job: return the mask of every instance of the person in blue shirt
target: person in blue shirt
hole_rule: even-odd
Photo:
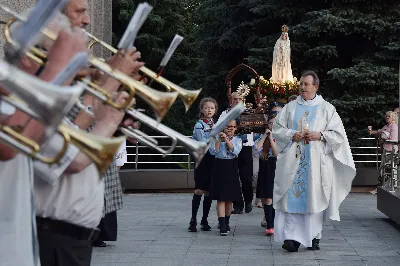
[[[201,222],[201,230],[206,231],[212,230],[207,221],[209,212],[211,207],[212,201],[209,195],[209,191],[211,182],[211,173],[213,165],[214,156],[207,152],[201,162],[196,168],[194,172],[195,185],[195,189],[192,201],[192,216],[189,225],[188,232],[197,232],[197,214],[202,196],[204,193],[203,206],[203,216]],[[192,138],[198,141],[206,142],[210,139],[209,133],[214,123],[213,119],[218,107],[216,100],[212,98],[203,98],[199,104],[200,110],[200,119],[195,125]]]
[[[242,148],[242,141],[239,137],[235,136],[235,133],[239,124],[239,119],[231,121],[220,134],[217,139],[212,144],[210,148],[210,153],[215,156],[211,177],[212,179],[210,193],[212,200],[217,200],[217,213],[220,231],[220,235],[225,236],[230,230],[229,221],[232,210],[232,201],[240,199],[241,193],[238,165],[238,156]]]
[[[271,132],[273,124],[276,114],[269,114],[268,125],[265,134],[261,135],[255,142],[253,149],[259,152],[259,166],[258,179],[256,191],[256,197],[262,199],[263,206],[266,223],[266,235],[269,236],[273,235],[274,231],[274,210],[272,206],[274,181],[275,173],[277,152],[276,148],[275,141],[272,136]]]

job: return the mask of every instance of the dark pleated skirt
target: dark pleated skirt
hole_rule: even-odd
[[[212,170],[210,195],[212,200],[223,201],[237,201],[241,199],[241,192],[239,175],[238,166],[238,159],[219,159],[215,158]]]
[[[275,176],[276,162],[276,157],[271,157],[267,160],[262,160],[260,157],[259,163],[258,182],[257,180],[256,197],[259,198],[273,198],[274,180]]]
[[[194,171],[195,189],[201,189],[199,190],[210,191],[211,179],[212,170],[213,166],[214,156],[207,152],[203,158],[199,165]]]

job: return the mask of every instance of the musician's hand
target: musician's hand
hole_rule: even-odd
[[[139,129],[141,127],[141,123],[139,121],[135,121],[131,118],[126,118],[128,119],[123,120],[121,126],[126,128],[131,127],[135,129]],[[137,142],[137,140],[133,138],[129,138],[128,136],[127,140],[133,144],[136,144]]]
[[[80,70],[77,74],[75,78],[83,78],[87,77],[92,80],[97,80],[101,78],[104,74],[103,72],[97,69],[93,68],[85,68],[81,70]]]
[[[132,48],[127,51],[123,50],[119,50],[114,59],[112,63],[112,66],[122,72],[130,76],[136,75],[138,72],[140,68],[144,66],[144,63],[142,62],[137,61],[141,56],[140,52],[136,51],[136,48]]]
[[[299,142],[304,138],[303,134],[299,133],[301,132],[296,132],[293,137],[292,140],[295,142]]]
[[[5,90],[0,87],[0,95],[8,96],[9,94],[9,92]]]
[[[115,125],[119,126],[125,114],[124,110],[119,110],[115,108],[114,108],[107,104],[103,104],[101,101],[94,98],[93,103],[93,110],[96,120],[96,121],[103,120],[101,121],[106,121],[110,123],[110,126],[115,126]],[[127,92],[123,91],[121,92],[115,92],[111,94],[112,96],[112,100],[118,104],[118,105],[125,104],[129,99],[129,95]],[[130,104],[131,105],[135,104],[134,103],[134,99]]]
[[[48,62],[46,68],[53,68],[58,67],[58,70],[60,70],[68,64],[73,57],[77,54],[81,52],[88,52],[87,45],[87,38],[81,29],[74,27],[70,32],[63,30],[60,31],[56,40],[53,45],[48,54]]]
[[[223,141],[226,141],[227,136],[226,135],[224,132],[221,132],[219,136],[221,137],[219,138]]]
[[[321,134],[322,133],[313,131],[309,131],[304,134],[304,139],[308,141],[316,141],[321,139]]]

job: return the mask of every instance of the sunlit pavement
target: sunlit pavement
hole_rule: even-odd
[[[341,206],[341,222],[326,222],[323,229],[320,251],[308,251],[305,247],[301,247],[297,253],[288,253],[281,248],[281,243],[275,243],[271,237],[265,236],[264,230],[260,225],[263,214],[262,209],[254,208],[250,214],[231,215],[231,232],[227,237],[219,236],[217,228],[217,220],[214,202],[208,221],[214,230],[207,232],[189,233],[187,229],[191,212],[191,194],[137,194],[124,196],[124,208],[118,212],[119,232],[117,242],[107,242],[108,246],[104,248],[94,248],[93,254],[92,265],[96,266],[149,265],[147,266],[180,265],[196,266],[205,265],[215,266],[226,265],[247,265],[251,266],[286,265],[333,265],[337,266],[380,265],[400,265],[400,227],[389,220],[386,216],[376,209],[376,195],[365,193],[351,193]],[[198,219],[201,220],[202,208],[201,204],[199,211]]]

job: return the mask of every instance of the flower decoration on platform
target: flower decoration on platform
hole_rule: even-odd
[[[289,97],[289,96],[294,94],[298,94],[299,87],[299,83],[297,79],[293,77],[293,82],[288,80],[284,82],[280,81],[274,81],[272,78],[268,80],[263,78],[264,77],[260,77],[260,81],[258,85],[261,96],[266,96]],[[253,88],[253,91],[256,92],[258,88]]]

